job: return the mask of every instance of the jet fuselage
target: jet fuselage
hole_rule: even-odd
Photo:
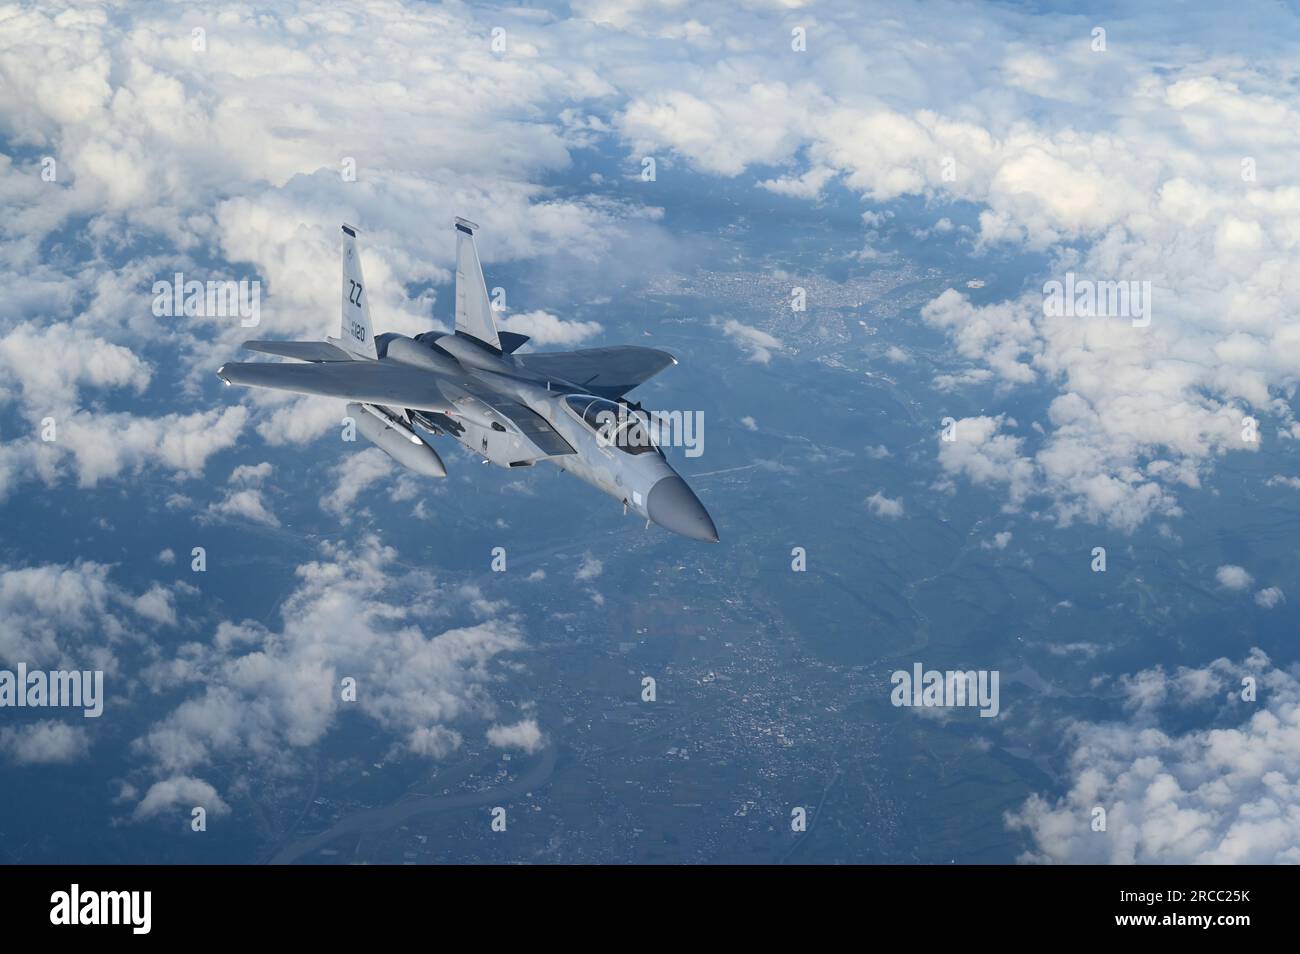
[[[534,443],[514,419],[497,413],[488,403],[476,399],[470,388],[456,400],[460,413],[438,414],[410,411],[407,418],[434,433],[447,433],[484,459],[503,467],[526,467],[543,458],[622,503],[627,509],[672,531],[699,540],[717,542],[717,532],[708,513],[650,437],[647,418],[627,403],[584,393],[578,384],[540,375],[522,366],[509,355],[497,354],[478,342],[461,335],[428,333],[413,339],[394,334],[379,335],[380,360],[394,360],[446,373],[467,374],[479,381],[494,398],[505,395],[541,418],[571,447],[573,452],[539,458],[533,456]]]

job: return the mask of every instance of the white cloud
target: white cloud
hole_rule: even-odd
[[[1156,669],[1137,674],[1129,683],[1145,685],[1149,700],[1134,723],[1074,723],[1069,730],[1071,745],[1069,792],[1053,801],[1036,794],[1007,816],[1009,827],[1027,833],[1032,847],[1021,858],[1030,862],[1137,864],[1239,864],[1300,863],[1300,788],[1293,780],[1300,753],[1300,684],[1294,673],[1274,668],[1258,649],[1240,666],[1222,658],[1199,670],[1183,669],[1171,677]],[[1150,721],[1159,706],[1176,703],[1184,710],[1221,714],[1215,726],[1175,732],[1155,727]],[[1245,675],[1257,681],[1258,702],[1243,702],[1240,695]],[[1091,830],[1096,806],[1106,811],[1106,831]]]
[[[866,502],[872,514],[887,519],[897,519],[904,515],[904,504],[901,497],[893,499],[887,497],[882,492],[878,491],[868,497]]]
[[[536,720],[530,718],[511,725],[494,725],[487,730],[487,739],[492,746],[500,748],[516,748],[531,754],[541,749],[544,744],[544,738]]]
[[[569,321],[542,310],[511,315],[503,321],[498,322],[499,329],[529,336],[531,345],[542,346],[554,345],[571,347],[597,335],[603,330],[601,325],[594,321]]]
[[[905,195],[978,207],[977,252],[1004,244],[1047,253],[1049,278],[1067,268],[1093,278],[1152,281],[1156,296],[1152,325],[1045,317],[1035,294],[977,305],[950,289],[924,311],[970,366],[939,374],[936,386],[1049,387],[1059,394],[1045,442],[1025,453],[1037,489],[1051,498],[1061,520],[1103,521],[1127,530],[1153,515],[1176,516],[1178,487],[1197,486],[1223,452],[1259,449],[1239,436],[1244,414],[1276,416],[1280,433],[1295,429],[1287,397],[1300,379],[1300,345],[1289,314],[1300,287],[1300,189],[1286,158],[1300,150],[1300,114],[1289,91],[1290,50],[1266,39],[1244,50],[1240,35],[1214,30],[1212,18],[1188,17],[1173,38],[1158,10],[1136,15],[1129,25],[1153,40],[1138,57],[1118,47],[1098,56],[1068,14],[900,6],[896,16],[861,18],[851,3],[820,4],[809,54],[771,58],[769,37],[787,32],[782,8],[752,8],[741,25],[728,11],[651,3],[626,10],[590,3],[614,42],[589,43],[590,20],[506,12],[511,54],[495,56],[484,42],[486,15],[470,7],[316,5],[256,18],[237,5],[208,4],[194,21],[214,39],[198,59],[167,4],[137,4],[127,13],[35,7],[9,17],[0,113],[15,140],[59,157],[60,180],[44,184],[31,160],[3,159],[8,231],[0,267],[16,278],[0,334],[23,406],[72,401],[83,388],[140,390],[154,373],[131,349],[160,331],[137,292],[185,258],[217,262],[222,278],[257,275],[266,285],[262,327],[274,337],[317,337],[333,324],[338,217],[361,218],[377,323],[395,331],[428,330],[433,297],[445,295],[454,245],[429,225],[459,211],[481,221],[486,264],[562,250],[606,269],[643,270],[642,256],[609,252],[656,221],[659,209],[603,196],[561,196],[537,185],[601,137],[620,136],[631,157],[657,156],[661,177],[682,163],[721,177],[764,169],[757,187],[814,202],[836,181],[877,205]],[[226,319],[167,325],[193,383],[227,357],[247,330]],[[288,405],[246,395],[264,440],[295,443],[326,432],[331,412],[294,413]],[[41,262],[41,244],[65,225],[93,215],[94,263],[64,271]],[[776,336],[732,319],[722,328],[751,359],[765,364],[783,346]],[[589,335],[595,322],[562,322],[540,309],[510,318],[562,343]],[[21,454],[0,462],[0,484],[62,475]],[[122,234],[163,240],[167,255],[128,255]],[[1251,143],[1257,177],[1243,180],[1241,143]],[[975,51],[952,36],[954,19],[981,42]],[[357,159],[357,182],[342,181],[338,161]],[[866,212],[863,227],[879,227],[891,210]],[[367,36],[369,49],[358,65],[354,36]],[[925,47],[924,65],[896,51]]]
[[[413,729],[407,739],[406,744],[407,749],[411,754],[435,760],[443,759],[458,749],[464,740],[461,734],[444,726],[432,726]]]
[[[338,322],[337,229],[342,217],[363,227],[365,268],[378,328],[409,333],[431,329],[433,302],[451,289],[451,215],[468,214],[484,226],[479,248],[486,266],[562,249],[611,276],[610,250],[620,248],[630,275],[656,243],[658,208],[612,196],[560,196],[537,182],[568,165],[580,125],[594,135],[612,127],[599,117],[556,121],[556,103],[607,103],[616,91],[592,66],[564,52],[588,24],[509,13],[510,57],[490,52],[483,15],[469,8],[438,10],[407,3],[362,9],[329,1],[254,17],[236,2],[207,5],[178,30],[169,4],[144,2],[123,13],[110,5],[32,7],[7,17],[0,114],[8,141],[58,161],[56,181],[43,182],[38,159],[0,156],[0,201],[7,219],[0,268],[8,294],[0,326],[0,402],[18,403],[30,419],[56,414],[61,444],[33,450],[6,445],[0,457],[0,496],[33,476],[49,484],[68,476],[63,446],[76,449],[74,474],[85,487],[159,461],[190,474],[202,469],[198,445],[238,439],[245,411],[210,408],[211,372],[247,337],[318,338]],[[261,323],[255,335],[231,318],[156,318],[148,288],[179,270],[196,280],[258,279],[262,284]],[[323,400],[292,401],[232,389],[221,396],[258,409],[258,432],[269,443],[303,443],[337,425],[343,405]],[[170,398],[203,401],[198,420],[182,410],[160,418],[79,408],[92,390],[120,399],[137,397],[148,387],[166,387]],[[539,310],[510,320],[528,324],[540,341],[576,342],[600,331],[596,322],[563,322]],[[76,228],[78,262],[42,251],[71,224]],[[140,355],[164,342],[167,362],[154,368]],[[207,29],[208,49],[191,50],[190,27]],[[356,161],[356,182],[344,182],[339,165],[345,155]],[[368,52],[359,60],[354,37],[366,35]],[[698,25],[679,34],[697,38],[708,29]]]
[[[689,157],[694,164],[706,171],[734,177],[753,163],[777,163],[788,159],[800,142],[808,126],[810,99],[819,98],[812,85],[790,86],[781,82],[751,82],[733,85],[734,80],[725,84],[709,85],[695,93],[669,88],[651,92],[630,102],[619,118],[620,129],[639,155],[652,155],[660,145],[667,145]],[[786,180],[768,183],[768,187],[788,194],[815,195],[825,180],[820,171],[809,174],[799,185]],[[751,81],[758,77],[747,69]]]
[[[258,485],[271,475],[273,468],[272,463],[264,461],[256,465],[239,465],[231,472],[227,483],[243,485]]]
[[[248,414],[244,407],[231,407],[223,410],[145,417],[124,413],[97,413],[79,410],[55,418],[56,440],[49,442],[41,441],[36,423],[24,440],[0,446],[0,499],[6,496],[22,481],[37,478],[51,486],[68,473],[75,474],[79,487],[96,487],[100,482],[126,475],[135,475],[151,468],[161,468],[178,477],[197,477],[202,474],[208,458],[236,444]]]
[[[108,565],[92,562],[78,562],[70,565],[48,564],[19,567],[0,567],[0,640],[0,658],[25,662],[33,668],[100,669],[111,675],[117,673],[116,644],[140,638],[138,616],[157,624],[171,621],[171,596],[156,584],[144,594],[134,594],[110,581]]]
[[[193,807],[203,807],[209,817],[218,817],[228,814],[230,809],[211,784],[201,779],[182,775],[178,775],[153,783],[134,810],[134,817],[137,821],[155,817],[167,813],[177,813],[179,817],[189,821]]]
[[[826,185],[835,176],[835,171],[826,167],[814,166],[799,176],[786,176],[760,181],[759,186],[778,194],[807,199],[816,199]]]
[[[261,490],[255,487],[245,487],[227,492],[221,500],[210,505],[207,510],[208,515],[216,517],[234,518],[273,527],[280,527],[280,521],[268,506]]]
[[[51,720],[45,720],[17,727],[0,728],[0,753],[16,765],[35,765],[64,764],[78,761],[88,753],[90,746],[90,737],[85,727]]]
[[[155,584],[133,601],[132,608],[136,614],[159,625],[174,625],[177,620],[173,593],[160,584]]]
[[[582,561],[575,573],[575,580],[580,581],[585,581],[597,578],[602,574],[604,569],[603,562],[595,557],[590,553],[585,553]]]
[[[1258,590],[1254,597],[1256,604],[1265,609],[1270,609],[1274,608],[1285,601],[1285,596],[1283,591],[1278,587],[1272,586]]]
[[[318,438],[332,430],[341,437],[347,402],[319,397],[302,397],[282,404],[261,419],[255,429],[264,442],[272,446],[305,444]]]
[[[1047,252],[1052,261],[1044,280],[1070,269],[1087,278],[1152,282],[1152,324],[1139,329],[1122,320],[1047,319],[1037,294],[978,305],[951,289],[925,308],[926,320],[952,337],[958,356],[982,366],[938,377],[936,385],[953,389],[983,382],[1052,388],[1069,403],[1043,445],[1026,458],[1064,521],[1079,518],[1130,530],[1153,515],[1175,515],[1178,486],[1197,486],[1223,452],[1259,450],[1240,436],[1246,413],[1278,415],[1283,433],[1295,425],[1288,397],[1300,378],[1300,348],[1289,305],[1300,291],[1300,234],[1294,226],[1300,187],[1285,157],[1300,150],[1300,112],[1289,92],[1290,52],[1277,43],[1221,34],[1210,16],[1171,39],[1154,10],[1142,33],[1166,37],[1136,56],[1116,48],[1095,55],[1084,32],[1065,15],[1024,11],[1007,16],[962,8],[962,32],[981,36],[977,56],[952,38],[949,12],[902,3],[898,15],[863,21],[833,3],[819,7],[815,54],[772,60],[751,52],[741,37],[727,57],[703,61],[684,48],[653,89],[640,90],[622,113],[621,126],[641,155],[669,150],[699,169],[727,176],[774,165],[784,170],[761,186],[814,199],[833,178],[875,203],[912,193],[933,202],[962,201],[979,205],[977,247],[1008,245]],[[920,42],[930,51],[923,70],[906,58],[878,52]],[[1243,180],[1241,142],[1255,142],[1250,161],[1269,173]],[[647,34],[676,15],[657,8],[642,13]],[[776,24],[756,13],[750,30],[775,30]],[[894,91],[886,103],[869,92],[883,85]]]
[[[1013,536],[1010,531],[1003,531],[995,534],[991,540],[983,541],[980,543],[981,549],[987,549],[1004,550],[1009,544]]]
[[[966,358],[981,359],[1006,380],[1022,383],[1033,381],[1036,375],[1028,363],[1022,363],[1023,357],[1030,356],[1035,345],[1031,308],[1014,301],[983,307],[972,306],[966,297],[951,288],[921,308],[922,318],[928,323],[949,333],[956,343],[958,354]]]
[[[1219,586],[1231,590],[1237,591],[1247,589],[1253,582],[1253,576],[1242,567],[1235,565],[1222,565],[1215,571],[1215,577]]]
[[[0,401],[20,399],[29,407],[46,412],[60,411],[75,403],[80,386],[99,388],[128,388],[138,393],[148,386],[151,375],[148,365],[126,348],[95,337],[84,336],[68,323],[55,323],[43,328],[31,323],[21,323],[0,337]]]
[[[355,509],[356,502],[370,485],[392,475],[397,467],[381,449],[372,447],[355,453],[349,453],[333,470],[338,482],[330,493],[320,499],[321,508],[347,522]]]
[[[162,781],[219,767],[223,778],[249,769],[284,774],[305,767],[306,753],[330,732],[345,710],[357,712],[394,736],[400,753],[422,758],[443,758],[461,743],[457,720],[495,718],[495,706],[488,690],[497,677],[492,664],[497,657],[525,646],[516,620],[488,616],[501,608],[476,597],[471,588],[441,586],[424,571],[403,571],[394,550],[369,536],[352,546],[325,544],[321,559],[297,567],[298,586],[284,599],[278,630],[252,621],[222,623],[211,643],[190,643],[148,670],[145,679],[155,693],[185,696],[171,710],[153,722],[132,744],[148,771]],[[481,619],[472,625],[438,626],[451,608],[472,605]],[[356,702],[342,702],[341,687],[344,677],[356,679]],[[144,802],[138,812],[151,813]]]
[[[974,484],[1005,484],[1009,486],[1012,507],[1019,507],[1032,488],[1034,476],[1033,464],[1020,453],[1024,439],[1000,432],[1007,421],[1004,416],[993,417],[981,416],[956,420],[950,432],[953,440],[944,440],[942,433],[939,438],[939,463],[948,474],[963,476]]]
[[[722,326],[724,333],[736,343],[738,347],[747,352],[750,360],[760,364],[766,364],[770,362],[773,352],[782,350],[783,344],[779,339],[757,328],[742,323],[734,319],[727,319]]]

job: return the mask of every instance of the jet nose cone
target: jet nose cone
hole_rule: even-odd
[[[670,531],[693,539],[710,542],[718,542],[719,538],[713,522],[704,507],[682,478],[674,475],[663,478],[653,485],[647,498],[646,509],[651,520]]]

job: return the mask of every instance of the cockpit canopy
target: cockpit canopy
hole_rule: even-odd
[[[569,395],[565,400],[569,407],[597,437],[602,446],[614,446],[626,453],[635,455],[651,451],[659,452],[650,435],[644,415],[612,400],[592,395]]]

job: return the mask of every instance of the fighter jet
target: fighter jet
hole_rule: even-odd
[[[710,515],[684,480],[670,466],[653,438],[652,417],[626,394],[677,360],[665,351],[637,346],[614,346],[565,352],[515,354],[529,337],[497,329],[474,239],[479,226],[460,217],[456,221],[455,333],[427,332],[411,337],[393,333],[374,335],[355,227],[343,225],[340,335],[316,342],[246,341],[244,349],[290,359],[294,362],[238,362],[225,364],[216,372],[225,384],[266,388],[345,399],[356,429],[400,464],[428,477],[445,477],[447,468],[429,440],[416,431],[451,436],[487,461],[505,468],[525,468],[547,460],[621,502],[624,508],[672,532],[699,541],[718,542],[718,534]]]

